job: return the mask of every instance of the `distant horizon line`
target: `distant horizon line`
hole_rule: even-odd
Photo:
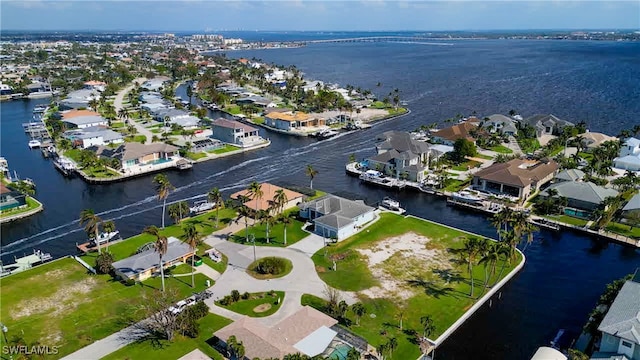
[[[222,32],[273,33],[316,33],[357,32],[364,33],[369,32],[373,33],[376,32],[380,33],[389,32],[431,32],[435,33],[452,32],[523,32],[546,31],[640,31],[640,28],[543,28],[521,29],[484,29],[486,30],[474,29],[444,30],[347,30],[253,30],[244,29],[230,30],[158,30],[160,29],[146,30],[138,29],[134,30],[112,29],[107,30],[91,29],[60,29],[56,30],[50,29],[0,29],[0,32],[45,32],[49,33],[62,32],[108,32],[131,33],[137,32],[148,33],[213,33]]]

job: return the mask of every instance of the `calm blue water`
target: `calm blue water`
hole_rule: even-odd
[[[537,113],[551,113],[571,121],[585,120],[592,130],[613,134],[637,124],[640,109],[640,44],[595,42],[529,41],[453,41],[448,45],[382,43],[322,44],[303,48],[227,53],[233,57],[256,57],[283,65],[296,64],[309,78],[369,88],[382,96],[397,87],[412,110],[411,115],[377,124],[369,130],[321,142],[264,132],[273,141],[269,148],[199,164],[190,171],[167,173],[177,190],[168,200],[196,199],[216,185],[227,195],[254,180],[304,185],[308,183],[303,168],[310,163],[320,172],[313,185],[321,189],[374,202],[389,194],[383,190],[364,185],[344,173],[344,165],[351,153],[360,158],[373,154],[376,135],[387,130],[412,130],[420,125],[440,121],[458,113],[467,114],[475,111],[481,116],[517,110],[525,116]],[[500,300],[494,299],[492,308],[485,307],[475,315],[438,350],[438,359],[528,359],[539,345],[547,345],[560,327],[578,332],[605,284],[640,267],[639,251],[597,241],[569,232],[558,234],[542,231],[526,252],[528,261],[524,269],[503,291]],[[160,205],[155,198],[150,176],[110,185],[88,185],[78,179],[65,179],[36,151],[30,151],[20,125],[31,117],[31,110],[38,102],[19,101],[1,104],[1,153],[21,176],[33,178],[38,186],[37,198],[45,203],[45,211],[28,219],[1,226],[2,260],[39,248],[60,256],[73,252],[75,243],[84,241],[84,233],[76,223],[81,209],[92,208],[105,219],[113,218],[125,237],[139,232],[147,225],[160,223]],[[400,193],[392,195],[406,205],[409,213],[488,236],[494,236],[495,231],[483,217],[449,207],[440,199],[425,194]]]

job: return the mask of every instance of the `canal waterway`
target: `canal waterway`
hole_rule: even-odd
[[[351,153],[360,158],[373,154],[376,135],[389,130],[411,130],[421,125],[441,121],[458,113],[467,115],[475,111],[481,116],[517,110],[525,116],[537,113],[551,113],[571,121],[585,120],[592,130],[613,134],[637,124],[640,103],[640,44],[596,42],[530,41],[453,41],[442,45],[383,43],[325,44],[293,49],[226,53],[231,57],[255,57],[283,65],[295,64],[309,78],[368,88],[382,96],[397,87],[413,112],[409,115],[375,124],[371,129],[321,141],[284,135],[261,130],[272,142],[271,147],[197,164],[189,171],[171,171],[166,174],[178,190],[170,195],[169,201],[200,199],[212,187],[219,187],[225,195],[245,187],[252,181],[271,181],[281,184],[307,185],[309,180],[304,173],[305,165],[310,164],[320,172],[313,182],[316,188],[374,203],[389,195],[398,199],[412,214],[486,236],[495,236],[495,231],[483,216],[450,207],[441,199],[427,194],[406,192],[394,193],[366,185],[344,173],[344,166]],[[438,359],[528,359],[539,345],[547,345],[560,327],[577,332],[606,284],[640,267],[640,254],[636,250],[603,242],[575,233],[541,231],[525,252],[527,262],[523,270],[493,299],[491,307],[485,306],[436,351]],[[92,208],[104,219],[113,219],[124,236],[136,234],[146,226],[160,223],[161,205],[155,198],[151,175],[108,185],[89,185],[78,179],[64,179],[38,151],[30,150],[20,124],[29,120],[33,106],[48,100],[6,102],[1,105],[1,153],[20,176],[32,178],[38,186],[37,198],[44,203],[45,210],[35,216],[1,226],[2,261],[9,261],[36,248],[61,256],[74,252],[75,243],[85,241],[85,234],[76,221],[81,209]]]

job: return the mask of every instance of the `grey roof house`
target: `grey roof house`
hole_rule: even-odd
[[[580,181],[584,178],[585,174],[584,172],[578,169],[567,169],[560,172],[554,177],[554,181],[556,182],[569,181]]]
[[[632,214],[636,214],[640,213],[640,193],[634,195],[622,209],[622,216],[626,218],[628,218],[632,216]]]
[[[300,205],[300,217],[313,221],[314,225],[314,232],[326,238],[333,238],[339,240],[344,239],[356,233],[362,225],[374,219],[374,208],[366,205],[361,201],[354,201],[333,195],[327,194],[317,199],[304,203]]]
[[[424,179],[425,171],[428,170],[428,163],[431,151],[430,145],[425,142],[412,139],[408,132],[392,131],[386,131],[377,140],[381,142],[376,145],[377,155],[367,159],[369,168],[379,170],[398,178],[405,174],[409,180],[420,182]]]
[[[492,133],[496,133],[496,132],[507,135],[514,135],[517,133],[516,122],[512,119],[504,115],[500,114],[494,114],[489,116],[488,115],[488,120],[484,120],[483,124],[483,128],[487,130]]]
[[[589,211],[595,210],[601,207],[604,200],[608,197],[614,197],[618,195],[618,191],[611,189],[602,187],[590,182],[586,182],[564,181],[550,186],[539,194],[541,197],[545,197],[549,196],[549,191],[553,189],[557,191],[559,196],[567,198],[569,207]]]
[[[136,143],[124,143],[114,149],[100,146],[96,150],[96,155],[104,157],[119,159],[123,171],[135,166],[165,162],[170,161],[176,157],[178,153],[178,148],[172,145],[161,143],[153,143],[148,145]]]
[[[595,353],[592,358],[603,358],[623,355],[630,360],[640,360],[640,283],[638,283],[638,269],[634,279],[625,282],[598,328],[602,335],[599,352]]]
[[[560,119],[552,114],[546,115],[542,114],[538,114],[525,119],[524,118],[524,123],[528,124],[532,126],[536,129],[536,133],[538,137],[545,135],[551,135],[559,131],[566,126],[574,126],[574,124],[568,121]]]
[[[113,263],[116,275],[125,280],[143,281],[151,276],[157,271],[159,271],[159,258],[158,254],[152,247],[120,261]],[[163,264],[164,268],[170,267],[178,262],[183,262],[195,253],[189,245],[174,237],[168,237],[167,251],[163,258]]]

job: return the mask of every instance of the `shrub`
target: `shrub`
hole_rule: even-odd
[[[267,274],[276,275],[281,273],[285,271],[286,265],[283,259],[275,257],[267,257],[260,260],[256,266],[255,271],[260,274],[266,275]]]
[[[232,301],[231,296],[228,295],[219,301],[220,305],[227,306],[232,303]]]
[[[114,259],[113,255],[109,252],[104,251],[97,256],[96,261],[95,268],[98,273],[103,274],[110,274],[113,270],[113,265]]]
[[[232,290],[231,294],[231,298],[233,302],[236,302],[241,299],[239,298],[241,297],[239,291],[237,290]]]
[[[246,292],[242,294],[241,298],[244,300],[245,300],[249,299],[250,295],[248,292]]]

